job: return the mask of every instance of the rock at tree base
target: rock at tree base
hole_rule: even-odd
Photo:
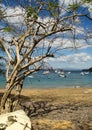
[[[31,124],[30,120],[27,116],[23,110],[19,110],[14,112],[13,112],[0,115],[0,130],[31,130]]]

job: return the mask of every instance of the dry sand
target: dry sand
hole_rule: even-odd
[[[20,101],[21,104],[23,109],[24,109],[30,118],[30,119],[32,122],[33,126],[33,130],[92,130],[92,88],[50,88],[48,89],[24,89],[22,92],[22,97]],[[1,94],[4,90],[0,90]]]
[[[92,88],[53,88],[55,89],[50,88],[48,89],[33,89],[27,90],[27,89],[22,91],[22,94],[26,96],[29,96],[30,98],[28,102],[29,106],[31,106],[29,102],[33,102],[35,109],[35,110],[31,108],[31,112],[29,112],[30,118],[33,124],[33,128],[37,130],[76,130],[92,130]],[[27,102],[26,105],[27,107]]]

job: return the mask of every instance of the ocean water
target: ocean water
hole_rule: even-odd
[[[47,88],[51,87],[49,88],[64,87],[92,87],[92,73],[83,74],[83,76],[80,71],[76,72],[68,72],[66,71],[63,76],[59,73],[55,73],[54,71],[49,72],[51,73],[46,74],[45,75],[43,71],[39,71],[41,72],[33,73],[35,74],[31,75],[25,79],[24,83],[24,87],[27,88]],[[5,81],[5,77],[4,75],[0,75],[0,87],[2,88],[4,87],[6,82]],[[64,76],[65,74],[65,78]]]

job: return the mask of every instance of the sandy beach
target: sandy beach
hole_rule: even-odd
[[[29,116],[33,126],[33,130],[92,130],[92,88],[53,88],[50,88],[46,89],[23,89],[21,96],[20,103],[22,107],[28,115]],[[0,93],[3,93],[4,89],[0,89]]]

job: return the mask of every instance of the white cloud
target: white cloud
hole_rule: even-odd
[[[62,62],[74,64],[80,63],[84,63],[88,61],[92,61],[92,57],[86,53],[73,53],[75,54],[65,55],[61,56],[56,59],[57,58],[50,58],[49,61],[54,62],[52,61]]]
[[[71,48],[69,49],[74,48],[81,49],[85,48],[92,47],[92,39],[89,39],[88,42],[84,39],[79,39],[75,40],[71,38],[65,38],[59,37],[53,40],[54,39],[46,39],[43,41],[42,42],[43,44],[44,42],[47,47],[49,44],[52,45],[52,46],[57,48],[58,46],[59,48],[60,49],[67,49]],[[90,44],[87,44],[88,43]]]
[[[76,0],[59,0],[60,5],[64,3],[65,5],[74,4],[72,3],[76,2]],[[77,3],[78,2],[82,1],[81,0],[77,0]]]
[[[5,12],[7,16],[10,16],[6,18],[10,23],[12,23],[19,24],[24,23],[24,17],[23,16],[25,12],[24,9],[19,6],[14,8],[8,7]]]
[[[88,67],[92,66],[92,59],[91,55],[90,55],[86,53],[75,53],[73,54],[69,55],[71,54],[67,55],[63,55],[57,58],[50,58],[47,60],[45,61],[48,63],[54,68],[56,68],[69,69],[69,68],[72,69],[77,69],[90,68]]]
[[[20,7],[19,6],[14,8],[9,7],[6,9],[6,13],[8,16],[13,15],[15,15],[15,18],[14,16],[12,17],[8,17],[7,19],[10,23],[14,23],[18,25],[16,26],[20,26],[20,24],[24,23],[24,19],[23,16],[25,12],[25,10],[24,10]],[[74,44],[72,38],[69,37],[71,37],[71,33],[65,33],[64,36],[68,37],[63,39],[61,38],[59,38],[55,39],[53,45],[54,47],[62,45],[61,48],[74,47]],[[47,27],[47,31],[48,31],[50,30],[52,26],[50,25],[53,25],[53,18],[47,17],[42,19],[40,16],[38,19],[39,22],[43,22],[46,26]],[[85,31],[83,28],[79,27],[76,28],[75,26],[76,30],[76,34],[81,35],[79,34],[84,34],[84,30]],[[78,47],[82,45],[82,43],[85,43],[84,40],[76,40],[76,47]],[[74,0],[64,0],[64,3],[67,5],[73,1]],[[48,39],[45,40],[46,45],[48,45],[50,42],[50,40]],[[45,31],[44,30],[43,28],[40,28],[40,31],[41,33]],[[59,0],[60,3],[62,3],[62,0]],[[16,18],[16,15],[20,15],[18,16]],[[9,40],[9,36],[4,36],[7,37],[8,37]],[[68,39],[69,38],[71,39]]]
[[[7,20],[10,25],[11,25],[11,24],[15,26],[17,28],[22,28],[20,27],[24,28],[23,24],[24,26],[24,17],[25,11],[22,7],[18,6],[14,7],[16,8],[13,7],[13,8],[9,6],[7,7],[2,4],[0,4],[2,8],[3,11],[4,9],[4,15],[8,17],[5,18],[6,22]],[[5,22],[1,23],[0,27],[1,31],[0,32],[0,36],[2,37],[7,41],[11,41],[12,36],[13,38],[14,33],[6,32],[1,29],[2,28],[6,27],[5,26],[5,23],[3,23]]]
[[[91,19],[92,17],[92,5],[90,5],[89,9],[90,15]]]
[[[77,3],[81,3],[81,0],[59,0],[59,4],[62,5],[63,3],[65,8],[69,6],[69,5],[77,2]],[[82,3],[82,6],[87,7],[88,7],[88,9],[90,13],[90,17],[92,18],[92,3],[90,4],[86,3],[83,5]]]

